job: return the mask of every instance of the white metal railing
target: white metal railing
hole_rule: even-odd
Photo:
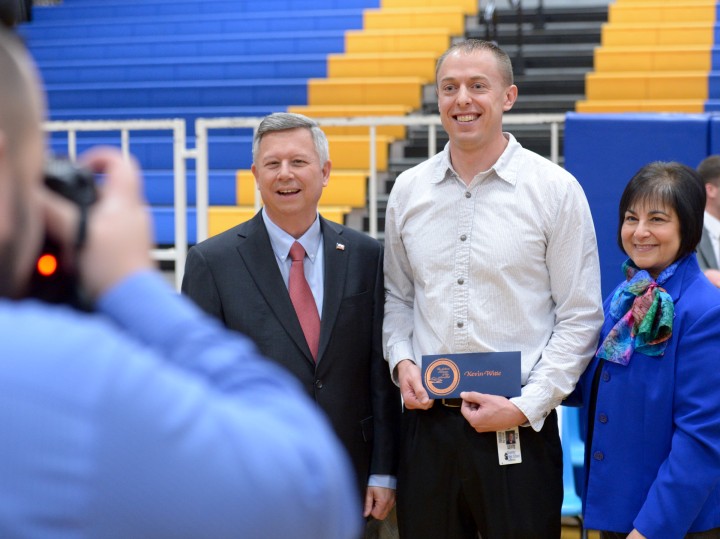
[[[377,184],[378,178],[376,148],[377,127],[394,125],[411,126],[426,126],[428,130],[428,158],[437,153],[437,126],[442,125],[439,115],[423,115],[418,116],[348,117],[315,118],[320,126],[364,126],[368,128],[369,138],[369,181],[368,190],[370,194],[368,203],[369,233],[372,237],[377,237]],[[208,233],[209,182],[208,151],[208,134],[211,129],[252,128],[254,133],[262,118],[242,117],[244,118],[198,118],[195,123],[196,146],[191,155],[196,158],[196,194],[197,242],[207,239]],[[559,126],[565,122],[564,114],[526,114],[524,115],[506,115],[503,120],[504,125],[532,125],[547,124],[550,130],[551,150],[550,158],[555,163],[559,163]],[[255,205],[258,210],[260,202],[256,190]]]
[[[130,155],[130,131],[156,131],[171,130],[173,137],[174,216],[174,246],[166,249],[154,249],[152,253],[154,260],[172,260],[175,264],[175,283],[178,291],[181,285],[188,245],[187,236],[186,160],[189,156],[186,147],[186,124],[184,119],[169,119],[165,120],[129,120],[107,121],[51,121],[44,124],[45,132],[67,132],[67,149],[68,157],[73,160],[77,157],[77,132],[110,132],[119,131],[121,139],[121,151],[126,158]]]
[[[175,265],[175,281],[178,291],[181,285],[188,245],[187,234],[187,188],[186,159],[196,159],[196,199],[197,243],[208,237],[209,184],[208,134],[211,129],[253,129],[253,135],[262,118],[258,117],[238,117],[234,118],[200,118],[195,121],[196,148],[187,148],[185,119],[97,121],[54,121],[44,123],[44,129],[49,132],[68,132],[67,151],[70,158],[75,159],[77,152],[77,133],[84,131],[107,132],[120,131],[121,151],[126,156],[130,156],[130,131],[169,130],[173,132],[174,222],[174,246],[167,249],[154,249],[152,253],[155,260],[172,260]],[[369,199],[368,204],[369,234],[377,238],[378,204],[378,177],[376,147],[377,128],[383,126],[425,126],[428,130],[428,158],[437,153],[437,127],[442,124],[438,115],[359,117],[338,117],[316,118],[320,126],[354,126],[367,127],[369,136]],[[549,127],[551,144],[550,157],[553,162],[559,163],[559,128],[565,121],[564,114],[524,114],[505,116],[503,122],[505,126],[520,125],[545,125]],[[256,189],[255,202],[256,210],[260,205],[259,194]]]

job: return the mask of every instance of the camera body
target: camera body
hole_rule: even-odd
[[[66,159],[49,159],[46,163],[44,174],[45,185],[51,190],[61,195],[81,207],[87,208],[93,204],[97,198],[97,192],[95,184],[95,175],[89,170],[77,165]]]
[[[46,233],[44,242],[32,275],[28,295],[47,302],[68,304],[80,310],[88,311],[92,310],[91,303],[83,293],[77,276],[74,271],[68,270],[69,266],[63,258],[61,246]],[[66,159],[51,159],[45,164],[44,181],[48,188],[77,205],[80,213],[80,218],[75,248],[80,250],[85,238],[85,230],[88,211],[97,198],[97,193],[94,174],[90,171],[77,165]]]

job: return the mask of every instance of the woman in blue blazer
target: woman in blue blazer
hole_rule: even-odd
[[[657,163],[646,165],[629,181],[620,201],[618,243],[629,258],[622,266],[626,278],[604,302],[605,321],[601,331],[598,351],[581,380],[580,388],[589,414],[584,497],[585,527],[601,530],[603,539],[626,538],[631,539],[720,538],[720,292],[701,273],[694,252],[702,234],[705,189],[695,171],[679,163]]]

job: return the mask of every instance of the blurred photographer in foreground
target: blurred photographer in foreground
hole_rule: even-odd
[[[259,355],[249,340],[227,331],[173,291],[153,268],[149,217],[143,201],[137,168],[113,150],[99,148],[85,157],[84,165],[104,177],[96,201],[89,210],[84,246],[74,253],[80,219],[77,207],[43,187],[44,138],[40,127],[44,116],[43,97],[33,63],[14,36],[0,30],[0,297],[0,500],[0,538],[52,538],[274,538],[339,539],[357,536],[360,530],[354,481],[346,457],[328,426],[292,378]],[[72,264],[95,309],[94,315],[23,298],[45,230],[63,245],[66,262]]]

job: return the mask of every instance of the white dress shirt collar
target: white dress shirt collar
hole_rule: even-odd
[[[720,238],[720,220],[706,212],[704,214],[704,220],[703,224],[710,234],[711,238],[716,241]]]
[[[511,185],[516,185],[519,171],[519,160],[515,159],[515,155],[521,147],[512,134],[506,132],[502,134],[508,140],[508,144],[503,152],[494,165],[486,171],[480,172],[473,180],[471,184],[476,183],[477,178],[484,179],[489,176],[491,172],[495,172],[496,176]],[[452,166],[450,145],[449,141],[444,148],[440,159],[437,163],[435,170],[430,180],[431,183],[439,183],[444,180],[453,177],[459,178],[459,176]]]

